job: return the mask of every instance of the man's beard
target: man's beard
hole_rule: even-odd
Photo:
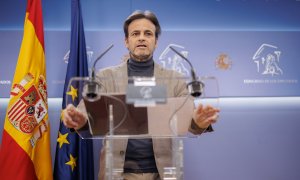
[[[138,55],[134,54],[131,52],[130,51],[130,56],[131,58],[136,60],[139,61],[144,61],[149,60],[152,56],[152,54],[142,54]]]

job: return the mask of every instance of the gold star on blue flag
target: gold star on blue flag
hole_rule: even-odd
[[[67,137],[69,133],[61,134],[59,131],[59,138],[58,136],[57,141],[59,144],[60,149],[61,148],[63,144],[70,144],[68,140],[67,141]]]
[[[66,93],[66,94],[71,96],[72,98],[73,103],[76,97],[77,98],[78,97],[77,92],[78,91],[76,87],[75,89],[71,84],[71,90]]]
[[[70,156],[70,160],[64,164],[71,166],[72,172],[76,166],[76,162],[77,158],[73,157],[71,153]]]

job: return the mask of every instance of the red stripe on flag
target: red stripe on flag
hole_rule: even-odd
[[[18,111],[18,114],[15,114],[17,115],[10,119],[13,121],[21,121],[19,120],[23,119],[24,115],[25,117],[24,111],[23,113],[21,108],[20,111],[22,112],[19,113]],[[24,109],[25,109],[25,108],[24,107]]]
[[[13,110],[14,111],[9,111],[8,116],[12,121],[16,121],[16,120],[20,119],[20,115],[22,119],[22,116],[23,118],[25,114],[24,111],[26,107],[26,105],[24,104],[19,100],[17,104],[12,108]],[[19,103],[20,101],[21,103],[21,104]]]
[[[17,93],[11,92],[10,94],[13,96],[15,96],[19,94]]]
[[[26,12],[30,13],[29,14],[28,19],[30,20],[34,27],[36,35],[38,38],[44,50],[44,35],[42,13],[42,8],[41,1],[33,0],[28,0]],[[36,3],[38,4],[35,4]]]
[[[2,145],[0,151],[0,161],[1,167],[0,169],[1,179],[11,179],[26,180],[30,179],[34,180],[37,179],[35,172],[35,170],[32,162],[30,158],[27,154],[14,140],[6,131],[7,130],[3,130],[2,143]]]
[[[27,105],[22,104],[24,105],[20,105],[22,106],[17,109],[19,110],[16,110],[15,115],[11,118],[14,119],[16,117],[21,116],[19,115],[24,114],[24,110],[26,106]]]
[[[16,108],[17,110],[17,106],[18,107],[20,103],[23,103],[21,102],[23,101],[19,100],[14,104],[16,105],[12,105],[14,106],[9,110],[8,114],[10,114],[14,111],[15,111]]]

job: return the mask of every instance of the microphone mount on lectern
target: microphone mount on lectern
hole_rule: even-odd
[[[83,98],[89,101],[95,101],[99,99],[100,99],[99,91],[101,87],[101,85],[96,81],[95,74],[95,67],[98,61],[113,47],[113,44],[109,46],[104,52],[100,54],[96,60],[95,60],[93,65],[92,68],[91,76],[87,83],[84,86],[82,96],[83,94]]]

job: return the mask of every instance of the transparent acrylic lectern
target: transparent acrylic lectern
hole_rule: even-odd
[[[198,97],[192,97],[189,92],[189,85],[193,80],[187,77],[177,76],[151,77],[135,77],[129,78],[126,76],[122,77],[106,76],[101,78],[97,76],[96,78],[87,77],[83,78],[79,77],[75,77],[70,80],[68,87],[68,91],[76,87],[81,100],[77,108],[85,114],[87,119],[87,123],[85,127],[77,131],[80,137],[84,139],[103,139],[103,146],[105,153],[103,163],[99,166],[105,166],[102,173],[105,179],[123,179],[124,169],[140,167],[133,162],[124,164],[124,157],[128,139],[152,139],[154,152],[155,157],[164,155],[164,162],[156,162],[157,166],[163,167],[157,167],[162,179],[183,179],[183,138],[197,138],[201,132],[197,132],[191,128],[192,117],[195,106],[199,103],[211,104],[218,107],[218,81],[213,77],[204,77],[198,79],[201,83],[198,90],[202,94]],[[66,103],[69,104],[73,101],[71,97],[66,96]],[[119,157],[123,154],[123,158]]]

